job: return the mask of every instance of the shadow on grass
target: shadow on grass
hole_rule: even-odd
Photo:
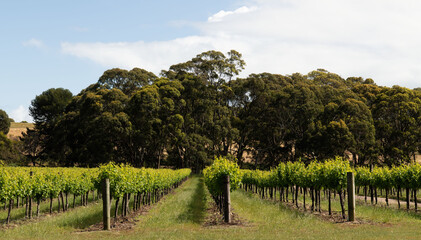
[[[40,205],[40,217],[36,217],[36,212],[37,206],[36,201],[33,201],[32,210],[33,221],[34,220],[40,220],[40,221],[44,220],[47,215],[50,215],[50,200],[48,199],[43,201],[42,201]],[[26,207],[25,205],[18,208],[15,206],[12,211],[11,214],[11,219],[12,223],[18,221],[22,221],[18,224],[22,224],[26,222],[20,220],[27,220],[25,217],[25,211]],[[64,213],[60,207],[60,212],[56,211],[58,210],[58,205],[56,197],[54,200],[53,198],[53,216],[55,217],[59,216]],[[0,211],[0,224],[6,223],[7,214],[7,210],[2,210],[4,211]],[[69,203],[69,210],[72,210],[81,207],[80,204],[80,196],[78,196],[77,199],[75,208],[72,208],[72,203]],[[89,199],[89,204],[90,204],[95,201],[92,197],[92,194]]]
[[[205,186],[203,180],[203,178],[199,178],[198,183],[196,186],[194,193],[188,205],[187,209],[183,213],[178,216],[178,221],[183,222],[190,222],[198,224],[200,224],[204,221],[206,210],[206,203],[207,201],[205,191]]]
[[[63,227],[71,227],[77,229],[84,229],[91,226],[92,225],[102,221],[102,208],[97,208],[99,209],[91,210],[85,209],[88,211],[82,213],[74,214],[73,212],[69,212],[69,216],[68,216],[57,224],[58,226]],[[89,206],[85,208],[93,207],[95,206]],[[76,209],[80,211],[82,209]]]

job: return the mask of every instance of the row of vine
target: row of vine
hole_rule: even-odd
[[[417,191],[421,188],[421,165],[417,164],[405,165],[391,167],[375,167],[371,169],[367,167],[350,168],[349,162],[338,157],[321,162],[314,161],[307,165],[301,162],[294,162],[280,163],[278,167],[269,171],[253,170],[241,170],[242,174],[241,182],[244,189],[259,194],[263,198],[269,197],[271,198],[276,197],[276,192],[279,191],[280,200],[287,202],[289,193],[292,193],[292,202],[299,208],[298,195],[302,194],[303,208],[306,209],[306,193],[311,197],[311,205],[310,209],[313,211],[321,211],[321,198],[322,192],[327,197],[328,201],[329,214],[332,214],[331,207],[331,195],[339,195],[343,218],[345,216],[344,201],[346,193],[346,188],[347,184],[346,179],[347,172],[354,172],[355,176],[355,182],[357,189],[357,193],[362,192],[365,197],[366,203],[368,194],[371,194],[371,203],[376,204],[378,195],[384,196],[388,206],[390,197],[397,198],[399,208],[403,193],[406,193],[406,201],[407,209],[410,209],[410,200],[413,198],[416,212],[418,207]]]
[[[157,201],[165,194],[175,187],[191,173],[190,169],[171,170],[169,169],[137,169],[127,165],[117,165],[110,163],[97,168],[88,169],[82,168],[40,168],[18,167],[0,167],[0,202],[4,203],[5,210],[8,204],[8,215],[6,222],[10,222],[10,215],[11,211],[15,205],[18,207],[25,203],[26,208],[25,213],[25,217],[32,218],[32,201],[35,201],[37,206],[36,215],[39,216],[40,212],[40,203],[45,200],[50,199],[50,213],[52,212],[53,204],[53,199],[57,199],[58,205],[58,211],[64,211],[68,210],[70,203],[69,196],[73,195],[73,207],[75,207],[76,197],[81,196],[81,205],[87,205],[90,193],[94,194],[91,199],[95,199],[95,191],[97,192],[96,198],[100,198],[101,180],[104,178],[110,178],[110,185],[111,197],[116,200],[115,217],[117,217],[118,211],[118,203],[122,198],[122,215],[126,215],[129,210],[129,204],[132,193],[135,197],[134,198],[133,210],[139,209],[141,203],[148,204]]]

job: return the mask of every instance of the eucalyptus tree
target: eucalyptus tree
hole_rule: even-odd
[[[164,151],[172,149],[171,143],[177,142],[183,135],[180,130],[184,122],[183,117],[179,114],[180,110],[185,104],[184,100],[181,97],[181,93],[184,89],[181,83],[177,80],[172,81],[166,78],[159,78],[151,86],[145,86],[138,91],[130,98],[127,108],[127,112],[133,125],[133,129],[129,147],[129,156],[133,163],[139,166],[148,166],[159,167],[164,156]]]
[[[116,88],[121,90],[125,94],[129,96],[133,94],[137,90],[138,90],[144,86],[152,84],[158,77],[153,73],[140,68],[134,68],[129,71],[124,69],[116,68],[106,70],[103,74],[99,79],[97,83],[104,87],[109,89]]]
[[[373,105],[372,112],[376,129],[376,138],[380,146],[380,151],[384,160],[388,165],[397,164],[410,161],[413,156],[415,159],[415,152],[419,150],[420,140],[421,123],[420,119],[421,113],[421,97],[413,90],[397,86],[390,88],[382,88]]]
[[[185,107],[181,109],[181,114],[184,120],[183,131],[185,135],[179,142],[179,147],[178,151],[172,151],[171,154],[178,154],[183,161],[188,164],[192,164],[198,169],[204,167],[204,163],[213,157],[213,155],[226,155],[232,146],[237,136],[237,130],[233,127],[231,122],[232,108],[230,102],[233,96],[231,85],[232,80],[244,68],[245,64],[240,53],[232,50],[226,54],[216,51],[209,51],[201,53],[189,61],[171,66],[168,71],[163,71],[162,75],[172,80],[179,80],[183,86],[182,98],[186,103]]]
[[[67,107],[66,112],[60,120],[55,129],[57,135],[55,144],[63,147],[55,152],[62,156],[64,163],[69,165],[76,164],[84,166],[93,166],[110,161],[121,162],[125,162],[124,149],[124,145],[128,138],[132,125],[127,114],[124,112],[129,98],[119,89],[107,89],[96,84],[89,87],[73,98],[71,103]]]

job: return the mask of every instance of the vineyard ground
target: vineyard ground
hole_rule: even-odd
[[[369,224],[360,224],[338,223],[324,220],[309,212],[304,212],[290,208],[278,202],[260,199],[255,195],[239,190],[232,193],[232,206],[235,212],[245,223],[241,225],[206,225],[209,205],[211,200],[200,177],[193,177],[187,181],[172,194],[168,195],[160,202],[150,209],[149,213],[137,217],[137,224],[130,230],[94,231],[84,231],[93,224],[101,221],[102,204],[92,204],[87,207],[79,207],[70,211],[50,217],[45,217],[37,221],[26,223],[13,228],[0,230],[0,239],[145,239],[359,239],[417,239],[421,234],[421,215],[416,213],[377,206],[377,207],[364,204],[360,202],[357,206],[357,217],[368,220]],[[333,211],[339,211],[340,207],[337,199],[333,203]],[[323,200],[321,209],[327,209],[327,203]]]
[[[370,196],[367,196],[367,201],[365,202],[365,197],[360,195],[356,195],[356,200],[361,202],[362,204],[364,201],[364,203],[371,204],[371,200]],[[387,207],[398,208],[398,203],[397,199],[393,198],[388,198],[389,206]],[[382,197],[378,197],[377,200],[379,206],[387,206],[386,199],[387,198]],[[400,199],[400,206],[402,210],[406,209],[406,203],[407,205],[406,198],[403,199]],[[415,202],[411,200],[410,203],[410,210],[414,210],[415,206]],[[418,208],[421,208],[421,203],[418,198]],[[375,200],[373,202],[375,205]]]

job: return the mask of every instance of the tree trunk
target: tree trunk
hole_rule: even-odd
[[[37,214],[36,212],[37,216],[38,217],[39,217],[40,211],[40,199],[37,199]]]
[[[125,209],[126,213],[125,212],[126,217],[129,213],[130,211],[129,207],[131,194],[130,196],[130,194],[126,194],[126,205]]]
[[[27,211],[29,211],[28,215],[29,213],[28,217],[29,215],[29,219],[32,219],[32,199],[29,195],[29,210]]]
[[[339,191],[340,202],[341,206],[342,214],[343,219],[345,219],[345,212],[343,199],[342,194],[342,190]]]
[[[306,195],[306,189],[307,191],[306,187],[304,187],[303,192],[303,205],[305,212],[306,210],[306,197],[305,199]]]
[[[52,213],[53,209],[52,211],[53,207],[53,198],[54,197],[50,196],[50,206],[49,213],[52,214]]]
[[[60,198],[58,194],[57,198],[58,202],[58,213],[60,213]]]
[[[377,192],[377,188],[374,188],[375,196],[375,203],[377,206],[378,200],[377,195],[378,197]]]
[[[29,210],[28,212],[29,208],[29,198],[27,195],[26,200],[26,205],[25,203],[26,207],[25,212],[25,217],[28,218],[29,216]]]
[[[126,198],[126,194],[124,194],[122,198],[121,214],[121,216],[125,216],[125,210],[126,204],[125,206]]]
[[[65,196],[66,200],[65,198],[66,204],[66,210],[68,210],[69,203],[68,200],[68,194],[66,191]]]
[[[63,212],[65,212],[66,208],[65,209],[64,197],[62,192],[61,191],[59,195],[61,199],[61,203]]]
[[[314,191],[311,187],[310,189],[310,195],[312,204],[311,207],[311,211],[314,211]]]
[[[118,209],[119,199],[121,198],[117,197],[116,199],[115,208],[115,218],[119,217],[118,216]]]
[[[331,208],[331,192],[332,191],[328,190],[328,209],[329,215],[332,215]]]
[[[318,207],[318,211],[321,212],[321,194],[319,189],[318,191],[318,202],[319,206]]]
[[[9,200],[8,217],[7,215],[7,218],[6,223],[9,224],[11,217],[11,215],[12,203],[13,205],[12,200]],[[5,204],[6,206],[6,202],[5,200]]]

